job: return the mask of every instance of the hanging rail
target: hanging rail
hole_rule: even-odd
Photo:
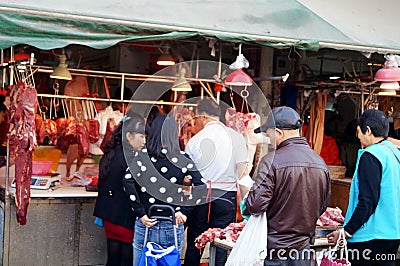
[[[170,76],[163,76],[143,74],[126,73],[120,72],[112,72],[106,71],[90,70],[78,69],[68,68],[72,75],[78,75],[92,77],[96,77],[103,78],[103,77],[115,79],[137,80],[148,81],[163,82],[172,83],[180,77]],[[31,67],[34,69],[38,68],[38,72],[46,73],[50,73],[54,70],[52,67],[44,66],[39,66],[35,65]],[[185,78],[189,81],[215,82],[215,80],[213,79]]]
[[[197,106],[197,104],[188,103],[184,103],[170,102],[162,101],[142,100],[125,100],[115,99],[97,98],[87,97],[71,96],[63,95],[43,94],[37,94],[38,97],[42,97],[57,98],[66,99],[87,100],[97,101],[110,102],[116,102],[131,103],[152,104],[172,105],[193,106]]]

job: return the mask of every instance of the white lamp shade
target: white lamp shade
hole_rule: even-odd
[[[180,71],[179,77],[174,83],[171,89],[173,90],[171,91],[183,91],[185,92],[192,91],[191,85],[189,83],[186,79],[185,76],[186,71],[183,67]]]
[[[380,89],[391,90],[395,90],[400,88],[398,87],[400,87],[398,82],[396,81],[392,81],[394,82],[382,82],[380,86]]]
[[[72,78],[71,74],[67,68],[66,61],[66,56],[64,55],[60,55],[59,60],[60,62],[57,68],[55,68],[53,72],[50,74],[50,78],[68,80],[72,80]]]

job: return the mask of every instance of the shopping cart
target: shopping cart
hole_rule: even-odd
[[[171,206],[167,205],[152,205],[149,210],[148,214],[149,218],[154,218],[160,221],[170,221],[173,228],[174,238],[174,243],[176,244],[165,248],[157,243],[153,242],[148,242],[148,237],[150,229],[146,226],[143,249],[139,263],[139,266],[181,266],[180,255],[178,249],[178,240],[176,228],[175,211]]]

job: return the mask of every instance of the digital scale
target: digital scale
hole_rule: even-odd
[[[53,186],[55,182],[60,182],[59,173],[54,173],[52,174],[47,175],[43,175],[37,176],[39,175],[33,175],[31,179],[31,183],[30,188],[33,189],[37,189],[46,190]],[[16,187],[16,183],[15,178],[11,184],[11,187]]]

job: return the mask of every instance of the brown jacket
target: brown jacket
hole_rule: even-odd
[[[283,141],[278,147],[275,153],[270,153],[263,157],[260,162],[258,168],[255,183],[247,198],[246,207],[249,213],[254,214],[259,214],[266,211],[268,219],[268,250],[275,249],[293,249],[300,250],[306,247],[309,243],[310,238],[315,231],[316,222],[319,216],[325,211],[330,198],[331,192],[330,177],[328,169],[323,159],[314,152],[309,146],[305,138],[297,137]]]

